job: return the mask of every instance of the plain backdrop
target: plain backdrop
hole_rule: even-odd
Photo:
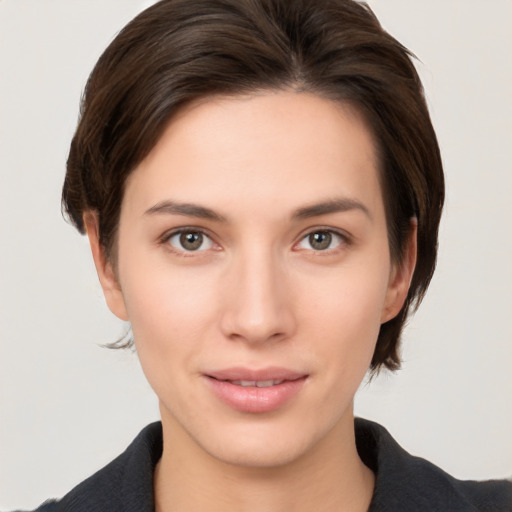
[[[90,70],[103,49],[126,22],[151,2],[135,0],[0,0],[0,509],[32,508],[48,497],[60,496],[122,451],[144,425],[158,418],[157,401],[143,376],[135,354],[104,349],[100,345],[117,339],[126,328],[106,310],[86,241],[60,218],[60,193],[68,147],[76,122],[80,95]],[[404,334],[404,368],[396,375],[384,374],[369,385],[363,384],[356,401],[356,413],[384,424],[407,450],[431,460],[457,477],[478,479],[512,476],[512,30],[512,1],[506,0],[375,0],[369,1],[386,29],[416,53],[444,158],[447,181],[447,205],[441,229],[441,245],[438,269],[426,300]]]

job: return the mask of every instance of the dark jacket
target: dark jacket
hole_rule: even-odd
[[[481,482],[457,480],[424,459],[411,456],[397,444],[385,428],[375,423],[361,419],[356,419],[356,438],[358,451],[362,459],[376,474],[376,486],[369,512],[512,512],[512,481],[498,480]],[[139,434],[126,451],[105,467],[77,486],[59,501],[49,501],[40,506],[36,512],[154,512],[153,487],[153,472],[162,452],[162,425],[158,422],[149,425]]]

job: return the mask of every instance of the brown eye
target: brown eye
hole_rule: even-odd
[[[174,249],[184,252],[190,252],[207,250],[213,248],[213,243],[211,239],[203,233],[199,231],[182,231],[176,233],[169,237],[168,242]]]
[[[331,233],[327,231],[322,231],[318,232],[311,233],[308,237],[308,241],[311,247],[315,250],[324,250],[328,249],[332,242],[333,237]]]
[[[180,236],[180,243],[183,248],[187,250],[193,251],[198,250],[201,246],[203,242],[203,234],[195,232],[191,232],[189,233],[182,233]]]
[[[300,249],[304,249],[310,251],[319,251],[317,252],[334,250],[345,244],[350,243],[346,236],[335,231],[326,229],[321,229],[316,231],[313,231],[306,235],[296,246]]]

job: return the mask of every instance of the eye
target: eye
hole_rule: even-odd
[[[309,233],[299,242],[298,247],[302,249],[317,251],[325,251],[335,249],[347,242],[346,238],[340,234],[330,230],[318,230]]]
[[[200,231],[192,230],[186,230],[184,231],[175,232],[167,238],[166,242],[178,251],[193,252],[197,252],[210,249],[214,247],[214,243],[207,235]]]

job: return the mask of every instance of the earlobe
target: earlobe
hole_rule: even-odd
[[[409,234],[402,263],[400,264],[393,264],[384,307],[382,313],[381,323],[384,323],[394,318],[400,312],[407,297],[414,272],[417,258],[417,219],[411,219]]]
[[[106,258],[104,250],[99,239],[99,226],[97,212],[89,211],[84,214],[84,221],[96,269],[104,295],[107,304],[112,313],[122,320],[128,321],[128,317],[122,291],[115,273],[111,262]]]

